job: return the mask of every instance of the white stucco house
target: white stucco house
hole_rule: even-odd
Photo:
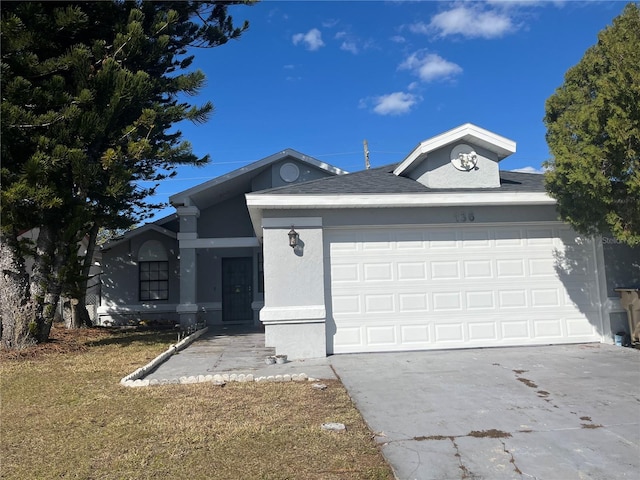
[[[422,142],[397,164],[350,173],[292,150],[286,150],[170,197],[176,214],[133,231],[106,245],[102,252],[103,266],[101,316],[103,323],[121,321],[129,315],[159,315],[186,324],[201,320],[214,328],[228,324],[263,326],[267,345],[292,358],[310,358],[339,353],[532,345],[611,341],[613,332],[624,328],[627,319],[614,288],[624,285],[640,285],[640,249],[623,246],[608,238],[585,238],[557,219],[555,201],[545,193],[542,175],[501,171],[498,163],[517,149],[514,141],[467,123]]]

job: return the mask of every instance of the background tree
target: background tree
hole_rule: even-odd
[[[227,8],[236,2],[116,2],[5,2],[2,7],[1,40],[2,49],[1,174],[2,185],[0,242],[2,246],[0,287],[3,347],[15,347],[47,339],[60,294],[74,296],[78,308],[72,325],[80,325],[90,258],[100,228],[123,229],[147,217],[156,205],[145,202],[162,180],[175,174],[179,164],[204,165],[210,157],[196,157],[180,131],[171,129],[183,119],[203,124],[214,110],[211,101],[196,107],[183,99],[197,93],[206,81],[202,71],[188,71],[194,57],[187,54],[190,47],[216,47],[240,36],[249,25],[235,26]],[[35,242],[18,241],[20,233],[29,230],[39,232]],[[87,257],[78,256],[78,244],[85,238],[89,244]],[[31,275],[26,275],[26,258],[34,260]],[[138,185],[143,179],[157,182],[147,189]]]
[[[611,25],[599,33],[597,44],[588,49],[580,62],[566,73],[564,83],[547,101],[544,121],[547,128],[546,139],[553,157],[546,165],[549,169],[545,175],[547,191],[557,200],[560,216],[580,232],[586,234],[610,234],[628,245],[640,244],[640,8],[631,2]]]

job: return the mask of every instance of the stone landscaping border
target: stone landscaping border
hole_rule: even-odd
[[[227,382],[288,382],[317,381],[316,379],[309,377],[305,373],[293,374],[262,376],[256,377],[252,374],[222,374],[190,376],[171,379],[154,379],[150,380],[141,378],[168,359],[174,354],[183,349],[195,340],[208,331],[208,326],[186,337],[175,345],[171,345],[166,351],[159,355],[147,364],[121,379],[120,384],[127,387],[140,387],[157,385],[176,384],[189,384],[210,382],[216,385],[223,385]]]
[[[120,381],[121,385],[132,386],[132,382],[145,382],[139,379],[144,376],[173,355],[183,349],[209,330],[207,326],[202,329],[198,330],[192,334],[184,338],[174,345],[172,345],[164,352],[142,367],[139,368],[130,374],[124,377]]]
[[[177,384],[211,383],[220,386],[224,385],[228,382],[255,382],[259,383],[268,382],[295,382],[316,381],[318,380],[310,377],[304,373],[293,374],[262,376],[257,377],[252,374],[225,374],[203,375],[192,376],[169,379],[151,379],[153,380],[143,379],[128,380],[121,382],[123,386],[132,387],[140,387],[160,385]]]

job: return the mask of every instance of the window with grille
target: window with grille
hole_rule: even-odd
[[[138,253],[139,277],[139,300],[143,301],[164,300],[169,300],[169,267],[168,256],[165,248],[161,242],[157,240],[149,240],[142,245]]]
[[[164,261],[150,261],[148,262],[140,262],[140,300],[166,300],[169,298],[168,294],[169,274],[168,262]]]

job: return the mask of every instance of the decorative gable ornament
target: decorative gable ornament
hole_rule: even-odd
[[[458,170],[465,171],[469,171],[477,169],[478,155],[471,146],[464,144],[459,144],[452,149],[450,157],[450,160],[453,166]]]
[[[288,183],[291,183],[297,180],[300,176],[300,172],[299,168],[295,163],[287,162],[281,166],[279,171],[281,179]]]

